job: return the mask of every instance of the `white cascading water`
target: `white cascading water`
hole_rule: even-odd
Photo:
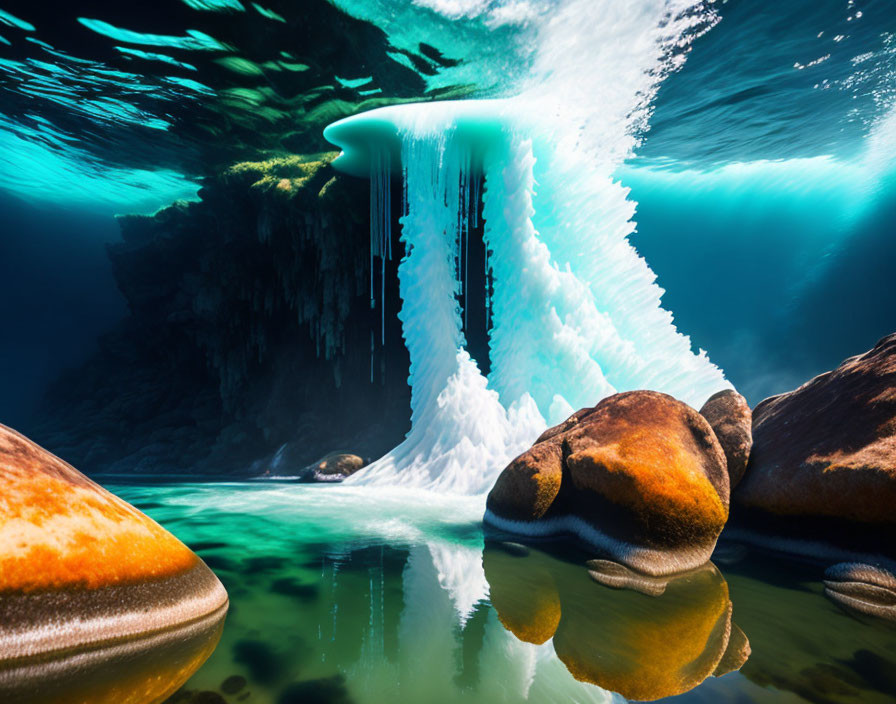
[[[687,0],[625,4],[569,0],[541,19],[531,78],[515,98],[492,101],[466,101],[392,106],[331,124],[325,135],[344,150],[336,165],[356,174],[373,170],[373,202],[383,203],[390,159],[377,156],[386,144],[401,158],[406,204],[400,233],[407,252],[398,269],[403,333],[410,357],[412,428],[403,444],[349,479],[349,483],[392,485],[467,494],[487,493],[505,464],[528,447],[544,427],[617,391],[645,388],[667,392],[697,407],[712,393],[729,385],[703,352],[693,354],[689,339],[676,331],[671,314],[662,308],[654,274],[629,243],[635,207],[612,173],[637,145],[635,134],[646,123],[650,101],[662,77],[673,67],[696,28],[712,23],[700,3]],[[492,321],[489,340],[491,371],[487,380],[465,349],[459,296],[464,285],[468,203],[477,196],[480,171],[484,176],[482,192],[484,235],[493,282]],[[385,256],[382,216],[376,218],[372,243],[376,255]],[[625,75],[601,75],[603,66]]]

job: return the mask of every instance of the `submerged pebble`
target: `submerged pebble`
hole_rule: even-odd
[[[239,675],[232,675],[223,681],[220,688],[226,694],[236,694],[246,687],[247,681],[245,678]]]
[[[336,676],[296,683],[291,685],[285,689],[277,700],[278,704],[355,704],[349,692],[343,675]]]

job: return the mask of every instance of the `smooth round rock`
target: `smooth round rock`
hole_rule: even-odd
[[[862,527],[858,532],[868,535],[885,530],[892,532],[896,526],[896,350],[896,333],[882,339],[872,350],[847,360],[834,370],[816,377],[796,390],[763,400],[753,411],[753,445],[748,471],[733,497],[737,507],[785,518],[806,517],[850,522]]]
[[[752,446],[752,412],[745,398],[734,390],[726,389],[711,396],[700,410],[700,414],[706,419],[716,435],[725,454],[729,477],[732,490],[742,479],[746,470]]]
[[[487,499],[487,509],[496,515],[513,521],[533,521],[544,517],[560,490],[563,468],[562,449],[558,443],[540,442],[514,460],[499,476]]]
[[[669,574],[695,568],[708,560],[728,516],[729,480],[724,452],[707,420],[691,408],[668,395],[650,391],[635,391],[609,396],[592,409],[582,409],[562,424],[545,432],[532,448],[512,462],[500,476],[488,498],[485,522],[500,529],[524,535],[574,534],[616,561],[647,575]]]
[[[42,702],[34,694],[35,681],[50,700],[52,692],[88,687],[85,701],[154,702],[163,692],[173,693],[214,649],[228,605],[227,594],[218,579],[194,553],[155,522],[17,432],[0,425],[0,700]],[[152,693],[144,699],[123,696],[126,681],[134,682],[134,691]],[[121,663],[117,669],[105,666],[114,662]]]

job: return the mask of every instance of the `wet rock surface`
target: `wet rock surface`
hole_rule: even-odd
[[[297,473],[297,477],[300,481],[310,483],[338,483],[357,472],[370,462],[355,454],[339,452],[334,452],[327,455],[305,467]]]
[[[120,217],[123,241],[108,247],[117,283],[128,304],[130,315],[100,342],[97,354],[82,367],[66,374],[52,387],[29,434],[88,473],[242,475],[293,474],[335,447],[348,447],[367,456],[378,456],[400,442],[409,424],[408,360],[397,319],[387,315],[385,346],[380,343],[381,301],[371,311],[367,184],[336,174],[329,165],[334,153],[239,163],[206,180],[198,202],[177,203],[151,216]],[[399,302],[393,262],[387,265],[386,308],[397,311]],[[402,251],[395,237],[396,261]],[[371,353],[372,330],[378,339]]]
[[[824,576],[825,595],[836,603],[849,611],[865,614],[889,620],[896,620],[896,565],[890,564],[884,565],[880,564],[874,565],[859,563],[839,563],[827,569]]]
[[[573,533],[636,571],[655,575],[674,573],[706,563],[728,516],[729,481],[724,453],[709,423],[693,409],[667,395],[649,391],[634,391],[611,396],[592,408],[579,411],[562,424],[545,432],[531,449],[512,462],[500,476],[488,497],[486,522],[502,530],[529,535]]]
[[[745,398],[734,390],[728,389],[719,392],[710,397],[700,410],[700,414],[709,422],[725,453],[730,481],[732,489],[740,482],[746,470],[752,445],[752,412]]]
[[[868,352],[846,360],[840,366],[813,379],[796,390],[761,401],[753,411],[753,448],[746,474],[732,495],[733,522],[776,540],[784,550],[830,554],[820,543],[834,546],[835,552],[892,553],[896,531],[896,388],[896,335],[889,335]]]

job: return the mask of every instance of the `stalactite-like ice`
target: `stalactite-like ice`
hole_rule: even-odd
[[[619,185],[606,178],[588,179],[573,155],[556,155],[551,137],[514,117],[502,100],[389,107],[335,123],[325,134],[344,150],[336,166],[363,174],[366,159],[387,144],[400,153],[406,205],[400,232],[407,252],[398,270],[403,335],[410,355],[412,428],[402,445],[349,480],[354,483],[386,483],[464,493],[485,493],[508,461],[528,447],[547,422],[554,423],[616,391],[643,388],[665,391],[697,407],[712,393],[727,385],[722,374],[704,355],[692,353],[689,339],[676,332],[671,314],[662,309],[654,275],[627,240],[632,212]],[[489,379],[484,378],[466,350],[459,299],[464,291],[469,207],[480,174],[484,174],[483,199],[484,237],[493,284]]]

